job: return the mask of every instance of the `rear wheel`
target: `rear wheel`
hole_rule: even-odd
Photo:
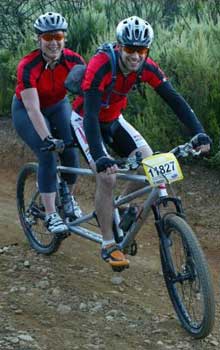
[[[34,248],[37,252],[45,254],[50,254],[56,251],[60,245],[62,239],[57,237],[53,234],[48,232],[44,224],[45,214],[44,206],[43,206],[37,184],[37,173],[38,165],[35,163],[27,163],[21,170],[18,176],[17,185],[17,204],[18,212],[21,224],[25,234],[29,241],[32,248]]]
[[[196,338],[204,338],[211,332],[214,324],[215,310],[215,306],[213,286],[206,260],[196,237],[189,225],[181,218],[176,215],[171,214],[165,218],[164,227],[164,232],[166,236],[165,241],[161,240],[160,253],[162,266],[164,277],[170,298],[179,319],[182,325],[190,334]]]

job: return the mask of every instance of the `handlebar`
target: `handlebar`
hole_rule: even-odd
[[[197,150],[196,151],[194,142],[195,138],[194,136],[190,141],[184,144],[176,146],[176,147],[169,151],[169,153],[173,153],[176,157],[177,158],[184,158],[190,155],[194,157],[198,156],[201,154],[201,150]],[[135,170],[140,166],[143,159],[142,156],[141,152],[136,152],[135,156],[127,158],[128,159],[117,160],[116,162],[119,167],[120,167],[119,172],[120,170],[122,171]]]
[[[53,146],[52,145],[48,145],[48,146],[41,147],[40,150],[43,152],[49,151],[52,152],[52,151],[59,152],[59,150],[54,150]],[[70,143],[63,143],[62,151],[66,148],[70,148],[74,147],[74,143],[72,142]]]
[[[173,153],[176,157],[177,158],[182,158],[186,157],[190,155],[194,156],[192,157],[199,156],[201,154],[201,150],[198,150],[197,152],[196,148],[195,150],[191,141],[181,145],[180,145],[171,150],[170,153]]]
[[[183,158],[192,155],[193,157],[198,156],[201,154],[201,150],[197,150],[195,149],[197,136],[203,134],[199,134],[195,136],[190,140],[190,141],[184,144],[176,146],[176,147],[169,151],[169,153],[173,153],[176,157],[177,158]],[[135,156],[115,160],[115,162],[118,166],[119,168],[119,172],[122,171],[122,172],[132,170],[136,170],[141,164],[143,159],[142,155],[140,151],[136,152]],[[49,151],[54,151],[51,149],[51,145],[48,146],[42,147],[41,146],[41,150],[42,152]],[[74,147],[74,143],[73,142],[64,144],[64,148],[69,148]]]

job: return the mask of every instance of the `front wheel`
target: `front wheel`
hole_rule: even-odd
[[[44,207],[42,203],[40,194],[38,190],[37,179],[37,173],[38,165],[35,163],[27,163],[21,170],[18,176],[17,185],[17,206],[19,218],[23,229],[26,236],[27,237],[32,248],[36,250],[37,252],[45,254],[51,254],[57,250],[61,243],[61,239],[57,237],[53,234],[48,232],[44,224],[45,214]]]
[[[160,242],[160,254],[164,278],[168,291],[171,300],[178,317],[183,327],[195,338],[204,338],[211,332],[214,324],[215,310],[215,306],[213,286],[207,263],[199,243],[195,235],[189,225],[179,216],[171,214],[165,217],[164,222],[164,238]]]

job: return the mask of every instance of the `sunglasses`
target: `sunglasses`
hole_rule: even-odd
[[[45,34],[41,34],[41,38],[45,39],[44,40],[49,42],[50,41],[54,40],[58,41],[62,41],[64,38],[64,33],[43,33]]]
[[[123,46],[123,49],[126,53],[131,54],[135,53],[136,52],[141,55],[147,55],[149,52],[149,48],[137,46],[138,47],[132,46]]]

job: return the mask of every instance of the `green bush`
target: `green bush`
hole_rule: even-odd
[[[155,40],[151,50],[151,57],[158,62],[160,66],[168,76],[174,87],[179,91],[194,110],[206,130],[211,136],[214,142],[213,153],[217,150],[220,134],[220,91],[219,87],[220,75],[220,51],[218,50],[220,34],[220,22],[214,25],[212,21],[208,19],[202,23],[198,23],[194,20],[190,20],[190,28],[186,27],[185,22],[181,21],[175,23],[172,32],[168,29],[157,26]],[[149,87],[144,89],[146,97],[142,100],[136,96],[131,98],[132,102],[127,111],[128,117],[142,132],[147,139],[158,148],[158,143],[162,146],[169,145],[177,142],[177,135],[182,135],[178,138],[184,139],[187,135],[186,131],[181,125],[170,109],[166,107],[156,94],[149,91]]]
[[[124,0],[84,1],[74,2],[74,0],[66,2],[39,0],[39,4],[33,1],[35,8],[31,6],[31,0],[26,0],[22,18],[29,16],[27,25],[28,29],[36,16],[44,10],[56,10],[64,15],[69,23],[68,39],[67,46],[79,52],[88,60],[94,53],[97,46],[103,41],[115,41],[115,27],[120,20],[131,15],[136,14],[149,20],[154,27],[155,39],[149,55],[155,60],[166,73],[176,90],[180,92],[193,109],[212,138],[214,142],[213,152],[217,152],[220,135],[220,91],[219,87],[220,75],[220,21],[218,16],[220,9],[217,3],[210,1],[177,2],[164,0],[160,2],[150,0],[146,3],[139,0],[128,2]],[[155,150],[162,149],[168,149],[179,142],[185,141],[189,136],[186,129],[180,123],[172,111],[149,86],[143,86],[143,98],[137,93],[130,93],[128,107],[124,114],[133,125],[138,128]],[[22,35],[19,31],[20,44],[9,51],[5,48],[0,50],[0,115],[9,114],[11,101],[15,84],[16,67],[20,58],[35,47],[34,38],[34,33],[29,31],[25,34],[26,27],[24,22]],[[74,7],[77,2],[80,6]],[[30,10],[27,14],[24,10]],[[11,26],[14,21],[10,21]]]
[[[16,79],[16,70],[19,60],[28,52],[34,49],[35,47],[34,37],[26,36],[26,40],[22,41],[17,47],[16,53],[12,54],[10,49],[1,49],[0,52],[0,115],[6,116],[10,114],[10,110],[12,98],[15,91]]]
[[[16,64],[14,59],[13,61],[13,57],[11,54],[8,50],[0,50],[0,115],[9,115],[10,111],[10,106],[14,88],[15,77],[16,69]]]
[[[78,52],[84,56],[88,60],[91,55],[91,52],[93,52],[93,47],[94,43],[98,41],[98,37],[102,36],[101,41],[105,40],[106,28],[106,20],[105,16],[103,12],[99,12],[99,10],[88,8],[80,13],[77,17],[73,14],[69,16],[68,23],[69,21],[68,37],[67,46]]]

